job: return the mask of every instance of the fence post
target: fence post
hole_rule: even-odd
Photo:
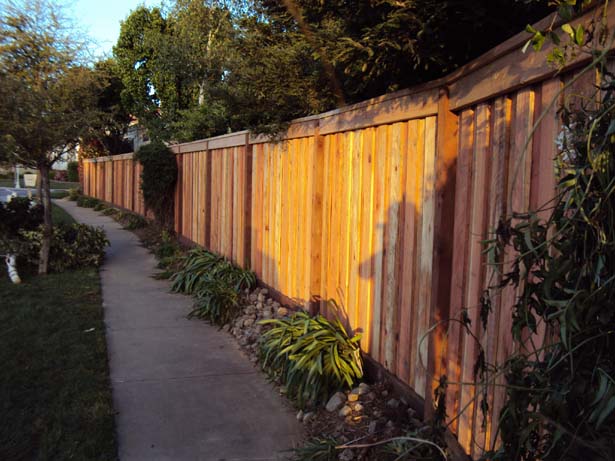
[[[450,294],[450,286],[452,270],[452,256],[454,217],[456,168],[458,144],[458,116],[449,110],[449,101],[448,88],[442,87],[439,94],[436,139],[436,201],[435,206],[432,291],[432,305],[430,311],[430,326],[438,325],[429,336],[428,347],[428,365],[425,393],[425,418],[433,417],[434,409],[433,392],[437,386],[439,378],[446,371],[447,325],[445,321],[449,316]]]
[[[183,158],[181,152],[181,148],[177,146],[176,158],[178,171],[177,172],[177,178],[175,196],[174,211],[175,231],[178,237],[182,237],[183,227]]]

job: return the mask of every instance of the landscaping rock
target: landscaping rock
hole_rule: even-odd
[[[394,398],[387,401],[387,407],[395,409],[399,407],[400,402]]]
[[[350,406],[346,405],[344,406],[343,406],[339,412],[339,416],[345,417],[351,414],[352,413],[352,409]]]
[[[326,410],[330,412],[333,412],[338,410],[345,403],[346,399],[346,395],[342,392],[337,392],[330,398],[326,405]]]
[[[338,459],[342,461],[352,461],[356,457],[351,449],[344,449],[339,455]]]
[[[348,396],[348,401],[350,402],[354,402],[358,401],[359,397],[359,395],[351,392]]]
[[[297,413],[296,418],[299,421],[303,421],[304,417],[304,412],[301,410]]]
[[[277,315],[280,317],[284,317],[288,315],[289,311],[288,309],[283,307],[279,307],[277,310]]]
[[[364,408],[362,404],[358,403],[356,403],[353,407],[353,411],[358,412],[358,413],[363,411]]]
[[[303,419],[303,423],[307,423],[312,419],[314,418],[315,414],[314,412],[308,412],[304,414]]]
[[[376,432],[378,423],[376,420],[372,420],[369,424],[368,428],[368,432],[369,434],[373,434]]]

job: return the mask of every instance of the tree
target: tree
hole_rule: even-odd
[[[107,59],[95,63],[93,71],[96,83],[100,89],[98,96],[97,105],[100,116],[82,140],[80,153],[85,157],[104,155],[113,155],[127,153],[132,151],[132,144],[123,139],[132,118],[123,103],[121,96],[124,86],[119,75],[117,63],[112,59]]]
[[[230,10],[223,4],[215,1],[177,0],[165,15],[159,8],[138,7],[122,22],[120,36],[114,50],[124,87],[123,96],[128,108],[150,132],[152,136],[166,140],[187,141],[225,132],[228,127],[223,85],[232,44],[233,29]]]
[[[98,85],[91,69],[86,66],[83,57],[84,45],[75,38],[75,32],[61,13],[61,8],[51,0],[26,0],[20,3],[10,2],[4,5],[0,18],[0,137],[2,142],[11,145],[10,160],[38,169],[41,180],[41,200],[44,207],[43,241],[41,246],[39,262],[39,274],[47,274],[52,229],[49,172],[53,164],[67,152],[76,147],[80,139],[94,123],[98,116],[97,104]]]

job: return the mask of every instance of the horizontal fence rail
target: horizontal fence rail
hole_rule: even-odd
[[[498,278],[487,265],[481,244],[503,215],[537,208],[552,198],[556,184],[552,161],[557,153],[554,141],[561,129],[555,111],[561,104],[576,104],[595,87],[597,75],[590,71],[564,89],[586,61],[579,57],[558,75],[546,63],[548,48],[538,53],[521,53],[527,35],[521,33],[444,79],[319,115],[294,121],[281,142],[243,132],[172,146],[180,171],[175,197],[175,230],[181,238],[203,246],[255,271],[260,281],[291,303],[331,316],[338,316],[350,331],[362,333],[361,348],[424,399],[427,414],[433,409],[431,397],[440,375],[446,374],[450,384],[447,405],[449,416],[462,412],[449,426],[467,453],[476,456],[496,443],[496,422],[505,398],[503,387],[493,385],[488,394],[489,409],[485,426],[475,400],[475,386],[458,384],[474,381],[473,371],[479,348],[450,318],[459,318],[462,309],[467,307],[474,335],[480,340],[488,362],[503,363],[513,350],[511,310],[516,293],[508,288],[496,300],[486,331],[482,331],[478,308],[483,291]],[[139,214],[147,214],[139,187],[140,166],[130,154],[84,161],[83,192]],[[559,100],[542,119],[528,144],[534,125],[555,98]],[[615,22],[615,7],[608,6],[608,23]]]

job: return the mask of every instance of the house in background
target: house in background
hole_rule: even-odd
[[[132,144],[132,152],[136,152],[142,146],[146,144],[150,143],[150,139],[146,129],[140,125],[138,119],[133,118],[129,124],[128,128],[124,136],[124,140]]]

